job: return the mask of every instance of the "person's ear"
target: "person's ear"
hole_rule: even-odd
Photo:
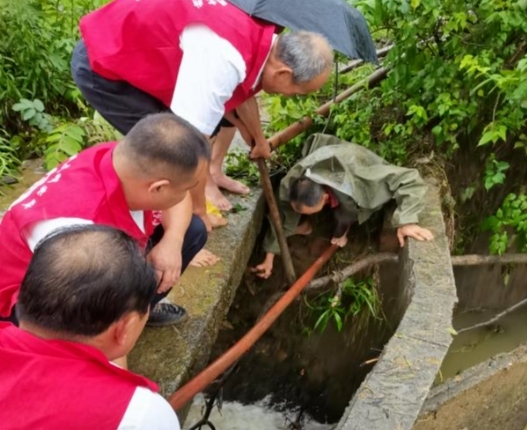
[[[280,65],[275,71],[275,79],[276,79],[283,83],[288,83],[293,82],[293,70],[289,67],[285,65]]]
[[[153,194],[158,193],[165,187],[166,187],[170,185],[170,181],[166,179],[162,179],[154,182],[149,185],[148,192]]]
[[[120,347],[125,347],[129,341],[129,337],[135,332],[135,328],[141,318],[137,312],[129,312],[122,317],[118,321],[114,323],[113,328],[113,339],[116,345]]]
[[[328,203],[329,199],[329,194],[326,192],[325,191],[322,197],[324,204]]]

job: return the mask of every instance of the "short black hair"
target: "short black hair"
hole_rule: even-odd
[[[101,333],[127,313],[135,311],[143,315],[147,313],[157,287],[155,269],[145,261],[144,253],[133,239],[125,233],[114,228],[100,225],[83,225],[65,228],[51,234],[38,244],[22,283],[20,293],[16,307],[18,319],[22,322],[26,321],[54,332],[77,336],[94,336]]]
[[[133,127],[118,146],[117,151],[124,151],[133,162],[137,164],[142,173],[150,175],[157,175],[163,171],[163,167],[175,174],[185,174],[194,172],[198,165],[200,159],[210,160],[211,154],[210,144],[201,132],[184,119],[172,113],[160,113],[146,116]]]
[[[289,199],[291,203],[298,206],[299,205],[310,207],[314,207],[319,203],[323,196],[325,191],[323,186],[306,177],[301,177],[294,180],[290,186],[289,195]]]

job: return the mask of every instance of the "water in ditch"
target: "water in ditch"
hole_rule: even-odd
[[[498,354],[511,351],[522,344],[527,343],[527,305],[507,315],[491,326],[477,329],[456,335],[444,360],[440,372],[436,379],[436,384],[448,379],[453,378],[461,372]],[[481,322],[488,321],[499,312],[483,311],[481,312],[466,312],[455,315],[453,326],[458,329],[471,326]]]
[[[287,410],[280,411],[275,407],[270,407],[268,401],[265,399],[254,404],[248,405],[243,405],[238,402],[224,402],[220,411],[216,407],[209,418],[211,422],[217,430],[288,430],[301,428],[303,430],[330,430],[334,426],[327,424],[322,424],[315,421],[308,417],[303,420],[300,427],[295,427],[295,422],[298,415],[297,411]],[[188,415],[183,429],[188,430],[202,418],[205,404],[205,398],[201,395],[196,396]],[[210,428],[203,425],[202,430]]]

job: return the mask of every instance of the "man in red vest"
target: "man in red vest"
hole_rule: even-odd
[[[158,387],[152,381],[124,369],[111,362],[129,353],[141,333],[148,318],[149,306],[157,287],[155,268],[145,261],[144,254],[134,239],[123,232],[106,226],[86,225],[69,228],[54,233],[37,247],[22,284],[17,310],[20,321],[20,328],[7,323],[0,323],[0,427],[4,430],[26,429],[101,430],[137,429],[152,430],[179,430],[179,423],[173,408],[157,393]]]
[[[189,191],[205,176],[210,154],[209,144],[200,132],[184,120],[172,114],[165,113],[147,116],[136,124],[122,141],[100,144],[81,152],[50,172],[13,203],[0,223],[0,318],[15,320],[14,308],[21,283],[36,245],[50,233],[58,228],[78,224],[104,224],[123,230],[135,239],[144,249],[150,244],[148,258],[155,266],[159,279],[158,293],[153,301],[149,324],[158,326],[181,322],[186,315],[185,309],[172,304],[161,302],[189,263],[205,244],[207,237],[206,229],[199,217],[193,215]]]
[[[210,137],[226,111],[226,118],[239,128],[248,143],[255,142],[251,157],[269,157],[270,149],[261,127],[257,103],[253,96],[262,89],[267,92],[288,95],[305,94],[318,90],[329,77],[332,61],[332,50],[324,38],[313,33],[295,32],[276,35],[274,25],[255,19],[224,0],[116,0],[84,17],[80,23],[82,39],[75,49],[72,60],[72,72],[75,81],[84,96],[99,113],[121,132],[125,133],[146,114],[169,110],[189,121],[205,135]],[[206,214],[205,181],[192,193],[194,213],[202,217],[210,231],[210,223]],[[209,172],[207,183],[212,192],[217,186]],[[240,118],[234,116],[234,108]]]

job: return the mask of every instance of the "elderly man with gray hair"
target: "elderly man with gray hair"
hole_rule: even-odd
[[[72,61],[72,72],[76,83],[84,96],[97,111],[122,133],[126,134],[146,114],[169,110],[187,120],[205,135],[211,137],[223,116],[239,128],[246,142],[254,145],[251,158],[270,157],[270,149],[261,127],[258,108],[254,95],[261,90],[290,96],[317,91],[329,78],[333,56],[330,46],[322,36],[307,32],[294,32],[276,35],[281,29],[270,23],[256,19],[224,0],[155,0],[141,1],[116,0],[84,17],[80,23],[82,38],[75,49]],[[216,174],[216,182],[209,171],[192,194],[194,212],[202,218],[210,231],[211,224],[206,213],[205,190],[206,182],[210,191],[226,185],[224,176]],[[220,170],[223,157],[219,155]]]

